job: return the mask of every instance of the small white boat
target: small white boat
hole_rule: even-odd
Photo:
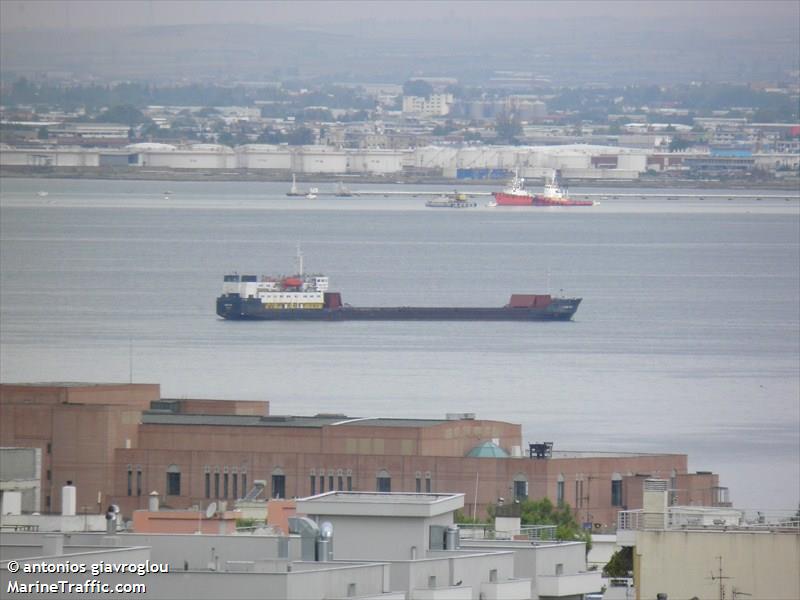
[[[492,208],[497,206],[497,204],[495,201],[491,201],[487,203],[486,206]]]
[[[37,191],[37,196],[42,197],[46,197],[48,196],[48,192],[44,191],[39,191],[38,193]]]
[[[318,192],[318,188],[313,187],[315,188],[310,188],[308,192],[305,196],[306,198],[311,199],[316,199],[317,197]]]

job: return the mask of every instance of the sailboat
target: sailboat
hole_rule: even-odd
[[[299,191],[296,184],[296,178],[295,174],[292,174],[292,185],[290,189],[286,195],[292,197],[306,196],[306,193]]]

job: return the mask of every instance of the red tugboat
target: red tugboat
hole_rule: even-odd
[[[543,193],[533,195],[524,188],[524,179],[519,177],[515,174],[509,185],[500,192],[494,192],[495,205],[500,206],[591,206],[595,203],[589,200],[583,201],[570,199],[567,194],[567,190],[559,186],[557,171],[554,170],[549,182],[545,184]]]

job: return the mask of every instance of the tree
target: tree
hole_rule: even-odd
[[[305,127],[300,127],[291,132],[287,137],[287,141],[289,145],[309,145],[314,143],[315,137],[313,130]]]
[[[678,137],[673,137],[669,145],[669,150],[672,152],[685,150],[692,146],[691,142],[685,139]]]
[[[99,115],[98,119],[110,123],[120,123],[132,126],[145,122],[147,119],[140,110],[130,104],[113,106]]]
[[[556,538],[560,540],[579,540],[587,543],[587,551],[591,548],[591,535],[580,527],[571,508],[567,503],[559,506],[554,506],[550,499],[545,497],[539,500],[526,499],[521,502],[520,506],[521,514],[520,518],[523,525],[557,525]]]
[[[413,79],[405,82],[403,86],[403,94],[406,96],[429,97],[433,92],[433,88],[430,83],[423,80]]]
[[[504,111],[497,116],[495,123],[495,130],[497,134],[498,140],[505,141],[512,143],[517,143],[516,137],[522,134],[522,130],[521,123],[518,117],[512,113],[509,113]]]
[[[628,577],[633,570],[633,547],[627,545],[614,553],[603,569],[603,577]]]

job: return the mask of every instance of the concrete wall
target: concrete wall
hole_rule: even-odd
[[[575,575],[586,571],[586,565],[585,542],[566,542],[551,544],[532,545],[528,542],[492,541],[485,541],[466,541],[462,543],[462,549],[467,550],[487,552],[491,550],[502,551],[510,551],[514,553],[514,565],[513,576],[519,578],[529,578],[531,582],[531,597],[537,598],[537,578],[541,576],[556,576],[556,565],[561,565],[561,573],[565,576]],[[599,591],[600,586],[598,582],[597,589],[589,589],[584,592]]]
[[[414,590],[422,590],[434,588],[465,588],[470,590],[470,597],[476,599],[480,596],[481,584],[490,581],[491,572],[496,571],[497,581],[506,581],[514,578],[514,558],[511,552],[480,553],[464,551],[465,552],[432,552],[427,559],[412,561],[391,561],[391,582],[393,590],[412,590],[412,597],[427,597],[422,594],[414,594]],[[451,590],[435,596],[438,597],[450,597]]]
[[[428,550],[430,543],[429,526],[434,525],[452,525],[452,514],[444,514],[435,517],[424,519],[416,518],[322,515],[315,515],[315,520],[320,524],[328,520],[333,525],[334,537],[334,559],[339,560],[406,560],[412,558],[412,547],[416,547],[416,556],[422,558]]]
[[[153,561],[169,563],[171,569],[182,571],[186,565],[191,570],[206,569],[211,561],[224,570],[227,562],[266,560],[300,560],[300,545],[298,537],[247,535],[238,536],[178,534],[132,534],[120,533],[110,537],[102,533],[75,533],[63,534],[64,551],[78,552],[102,546],[131,547],[150,546],[150,557]],[[40,556],[45,533],[15,533],[5,532],[0,535],[0,545],[3,549],[3,559],[14,558],[5,554],[15,548],[18,556]],[[281,543],[288,543],[288,557],[281,557]]]
[[[727,598],[731,596],[733,587],[753,598],[776,600],[796,600],[800,595],[800,533],[747,532],[739,531],[716,532],[696,531],[637,531],[634,566],[638,599],[655,598],[658,593],[666,593],[669,598],[718,598],[718,582],[709,582],[711,573],[719,575],[719,557],[722,557],[723,575],[733,578],[724,580]]]

